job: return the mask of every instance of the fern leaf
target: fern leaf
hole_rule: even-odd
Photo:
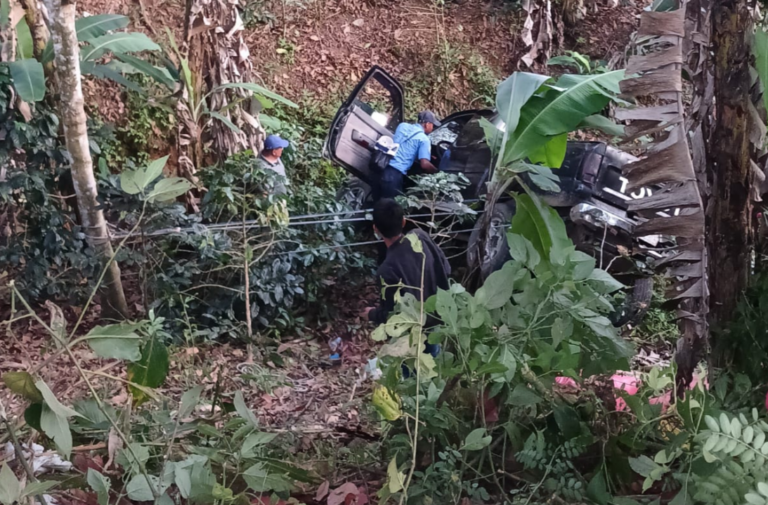
[[[758,430],[756,434],[755,438],[753,441],[753,446],[757,448],[761,447],[764,443],[766,438],[766,434],[762,430]]]
[[[694,502],[709,505],[744,505],[744,494],[750,491],[753,480],[742,466],[732,460],[721,465],[712,475],[704,476],[692,475]]]
[[[725,413],[721,413],[720,418],[720,427],[723,433],[727,435],[730,434],[731,423],[728,417]]]
[[[718,434],[713,432],[705,442],[703,450],[706,452],[712,452],[719,442],[720,442],[721,438]]]
[[[742,434],[742,422],[736,418],[731,419],[731,435],[736,439],[741,438]]]

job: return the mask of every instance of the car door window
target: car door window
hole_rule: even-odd
[[[354,104],[371,117],[374,122],[394,132],[399,123],[401,115],[402,105],[399,92],[391,86],[389,82],[385,80],[378,80],[375,75],[374,78],[368,80],[355,98]]]
[[[342,166],[353,175],[370,184],[375,184],[379,176],[370,169],[371,146],[383,135],[392,136],[403,118],[403,89],[397,80],[375,65],[357,85],[339,109],[332,123],[328,138],[323,151],[335,162]]]

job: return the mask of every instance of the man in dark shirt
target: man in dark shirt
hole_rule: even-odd
[[[437,293],[438,288],[445,290],[449,289],[450,266],[444,254],[424,230],[416,229],[408,233],[417,237],[422,244],[423,254],[413,251],[409,238],[403,234],[405,221],[403,208],[394,200],[385,198],[378,201],[374,207],[373,214],[374,231],[384,242],[387,248],[386,258],[376,271],[385,289],[379,306],[367,309],[367,314],[370,321],[376,324],[381,324],[386,322],[395,305],[395,295],[399,289],[401,294],[410,293],[418,300],[423,302]],[[435,323],[427,319],[427,329]],[[422,277],[423,266],[423,297],[421,291]],[[432,352],[429,345],[428,352]]]

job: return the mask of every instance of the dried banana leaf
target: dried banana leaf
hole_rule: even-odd
[[[687,145],[683,142],[676,142],[666,149],[653,153],[641,160],[623,166],[623,175],[629,179],[628,190],[635,189],[639,187],[648,186],[665,183],[683,182],[695,180]]]
[[[640,26],[637,32],[638,36],[668,36],[685,37],[685,9],[678,9],[678,10],[666,12],[660,12],[646,11],[641,14],[640,22]]]
[[[703,236],[704,230],[704,213],[700,211],[694,214],[665,217],[656,217],[644,222],[637,226],[636,233],[640,236],[655,235],[657,234],[691,238]]]
[[[620,82],[620,88],[622,95],[636,97],[653,95],[668,92],[676,92],[678,93],[682,91],[682,80],[680,70],[673,68],[666,68],[644,74],[642,76],[626,79]]]
[[[630,57],[626,70],[626,73],[629,75],[646,72],[675,64],[682,64],[683,60],[682,53],[682,46],[678,45],[674,45],[662,50],[645,55],[639,55]]]

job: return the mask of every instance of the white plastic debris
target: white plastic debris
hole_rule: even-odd
[[[31,444],[32,450],[32,457],[30,457],[29,445],[25,446],[22,443],[23,456],[31,465],[34,474],[37,475],[53,472],[65,472],[71,470],[73,466],[72,463],[61,458],[60,455],[53,451],[47,451],[41,446],[37,444]],[[4,447],[5,457],[5,461],[13,461],[16,457],[16,453],[14,445],[10,442],[7,442]]]
[[[374,381],[379,380],[382,376],[382,372],[378,366],[378,358],[373,358],[368,361],[367,365],[363,369],[362,378],[364,381],[367,377]]]

